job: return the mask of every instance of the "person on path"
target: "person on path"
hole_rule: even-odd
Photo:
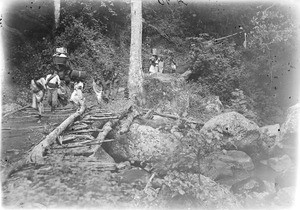
[[[70,98],[70,102],[71,102],[75,105],[79,107],[80,107],[81,104],[84,100],[82,92],[84,84],[83,86],[83,83],[81,81],[74,83],[74,90]]]
[[[164,61],[162,57],[159,57],[158,60],[158,72],[163,73],[164,73]]]
[[[150,65],[149,70],[150,74],[157,73],[158,71],[158,67],[159,61],[157,53],[157,50],[155,49],[153,49],[152,56],[150,58]]]
[[[43,111],[43,100],[46,90],[46,82],[45,78],[41,77],[42,78],[36,78],[31,80],[30,88],[32,93],[32,108],[37,109],[39,113],[38,118],[39,118],[38,123],[42,122],[41,121],[41,116]]]
[[[57,92],[61,82],[56,70],[53,70],[52,74],[48,74],[46,77],[46,86],[48,90],[48,102],[51,107],[51,112],[55,110],[55,109],[58,105],[58,94]]]

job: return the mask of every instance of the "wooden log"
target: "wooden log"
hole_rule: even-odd
[[[85,113],[83,116],[83,117],[90,116],[99,116],[100,117],[109,116],[113,115],[113,113],[109,113],[97,112],[87,112],[89,113]]]
[[[85,144],[94,143],[95,141],[95,139],[91,140],[88,140],[80,142],[78,143],[81,144]],[[114,139],[106,139],[101,142],[110,142],[116,140]]]
[[[146,114],[141,118],[146,119],[151,119],[153,115],[154,111],[155,110],[162,104],[160,103],[159,103],[152,108],[152,109],[147,110],[142,110],[139,112],[144,113],[146,111]]]
[[[10,127],[9,128],[7,127],[3,127],[0,129],[5,130],[13,130],[11,131],[16,130],[28,130],[37,129],[44,128],[44,126],[32,126],[28,127],[23,127],[19,128],[13,127],[14,128]]]
[[[36,113],[32,115],[20,116],[16,117],[15,115],[15,117],[11,117],[11,116],[7,118],[10,119],[20,119],[29,118],[38,117],[38,115]]]
[[[83,139],[87,139],[94,140],[95,138],[93,136],[89,135],[69,135],[67,136],[60,136],[59,138],[59,142],[60,144],[64,144],[66,142],[74,140],[78,138]]]
[[[183,118],[176,116],[168,114],[158,113],[160,112],[154,112],[154,114],[164,117],[165,117],[177,120],[180,119],[178,120],[182,120],[188,123],[198,124],[203,126],[204,124],[204,122],[200,121],[192,120],[185,118]]]
[[[112,113],[107,112],[109,113],[104,113],[102,112],[98,114],[94,114],[93,116],[103,116],[101,115],[105,116],[109,116],[114,114]]]
[[[144,119],[148,119],[152,118],[154,110],[154,109],[155,108],[151,109],[143,116]]]
[[[46,137],[46,138],[33,148],[33,149],[29,154],[27,158],[28,163],[29,162],[38,163],[44,163],[43,154],[46,148],[50,146],[51,144],[55,142],[55,141],[62,132],[75,121],[75,119],[81,115],[85,110],[85,106],[83,102],[81,102],[81,108],[71,115],[65,120],[55,129],[47,136]]]
[[[98,117],[90,116],[88,117],[84,117],[83,119],[84,121],[95,120],[102,120],[113,119],[117,119],[117,116],[102,117]]]
[[[74,134],[87,133],[96,132],[94,131],[99,131],[101,130],[96,128],[94,129],[90,129],[80,130],[68,132],[70,134]]]
[[[132,122],[136,117],[140,115],[139,111],[136,109],[134,109],[133,112],[130,113],[125,121],[123,122],[119,131],[119,134],[123,134],[127,132],[128,132],[129,128],[132,123]]]
[[[125,117],[131,109],[131,105],[127,110],[123,111],[119,116],[117,120],[107,122],[103,127],[101,133],[100,131],[96,139],[96,140],[99,144],[100,145],[96,145],[92,150],[93,150],[93,154],[90,156],[92,157],[94,156],[96,152],[101,146],[104,140],[107,135],[117,124],[117,123]]]
[[[32,106],[28,105],[26,106],[22,107],[11,112],[4,114],[3,117],[6,117],[17,112],[25,109]]]
[[[74,125],[68,130],[72,131],[76,131],[88,128],[90,126],[84,123],[82,123],[80,124]]]
[[[97,145],[101,144],[105,142],[110,142],[116,140],[114,139],[107,139],[105,140],[101,141],[103,142],[93,143],[78,143],[77,145],[71,146],[55,147],[50,148],[53,149],[65,149],[76,148],[83,147],[87,147],[95,145]]]
[[[95,120],[83,120],[81,121],[82,123],[91,124],[95,122]]]
[[[183,77],[186,81],[188,78],[192,73],[192,71],[190,70],[188,70],[186,71],[179,76]]]

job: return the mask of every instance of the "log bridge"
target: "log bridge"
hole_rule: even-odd
[[[32,146],[22,154],[22,158],[6,166],[1,170],[2,184],[13,174],[29,166],[38,167],[47,165],[70,159],[73,160],[75,168],[77,164],[83,164],[90,166],[96,170],[112,170],[116,169],[116,163],[112,162],[106,162],[102,160],[96,154],[101,154],[105,153],[101,146],[104,142],[114,141],[114,139],[106,139],[107,135],[114,129],[118,129],[117,133],[122,134],[127,132],[134,119],[139,116],[147,119],[149,116],[154,114],[175,119],[178,117],[171,115],[164,115],[161,113],[157,113],[152,110],[144,110],[133,105],[121,113],[111,113],[107,112],[96,105],[87,107],[83,102],[78,110],[64,108],[58,109],[55,113],[47,114],[48,110],[46,111],[43,125],[37,124],[36,111],[27,106],[23,109],[19,109],[21,116],[14,116],[17,112],[9,116],[5,116],[2,125],[2,132],[7,133],[3,142],[8,142],[12,140],[12,134],[21,131],[21,137],[17,138],[17,141],[23,141],[24,133],[27,132],[31,135],[35,132],[40,131],[47,134],[38,141],[33,143],[31,142]],[[1,153],[11,150],[16,150],[16,148],[8,148]],[[10,127],[8,122],[14,120],[14,122]],[[35,123],[30,123],[34,117]],[[192,121],[191,123],[200,123]],[[25,123],[21,120],[26,120]]]

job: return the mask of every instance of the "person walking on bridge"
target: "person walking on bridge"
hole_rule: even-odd
[[[42,78],[35,78],[31,80],[30,88],[32,93],[32,108],[37,109],[39,113],[39,118],[38,123],[42,122],[41,121],[41,117],[43,110],[43,100],[46,90],[46,82],[45,78],[41,77]]]
[[[53,70],[52,74],[48,74],[46,77],[46,83],[48,91],[48,102],[51,107],[51,112],[53,112],[58,105],[58,94],[57,92],[61,82],[56,70]]]

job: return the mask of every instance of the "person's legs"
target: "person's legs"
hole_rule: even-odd
[[[34,93],[32,93],[32,106],[31,107],[35,109],[37,108],[36,94]]]
[[[52,94],[52,107],[53,111],[54,111],[58,104],[58,98],[57,89],[53,89]]]
[[[47,98],[48,103],[51,108],[52,106],[52,90],[48,89]]]
[[[42,113],[43,104],[44,103],[40,102],[38,104],[38,112],[39,110],[38,119],[38,123],[42,122],[41,121]]]
[[[36,94],[37,107],[39,114],[38,118],[39,117],[38,123],[39,122],[41,121],[41,117],[43,110],[43,101],[44,93],[42,90],[40,91]]]

